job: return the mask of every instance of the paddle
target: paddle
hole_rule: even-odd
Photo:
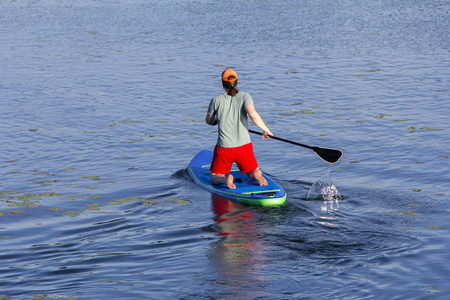
[[[281,138],[273,136],[270,138],[281,141],[295,145],[311,149],[323,160],[326,162],[334,164],[335,163],[342,157],[343,153],[341,150],[328,148],[318,147],[314,147],[295,142]],[[256,131],[250,130],[248,131],[250,132],[262,136],[262,133]]]

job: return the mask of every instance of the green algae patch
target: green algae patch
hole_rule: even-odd
[[[159,200],[142,200],[143,204],[143,206],[148,206],[152,205],[169,203],[180,204],[187,204],[192,203],[192,201],[186,200],[181,200],[178,198],[165,198],[167,199]]]
[[[18,209],[16,210],[5,211],[8,213],[15,214],[24,213],[27,211],[23,209]]]
[[[414,216],[418,216],[418,215],[411,211],[404,211],[402,214],[402,216],[409,216],[407,217]]]
[[[19,161],[17,160],[6,160],[8,161],[4,161],[4,163],[15,163]]]
[[[21,192],[19,191],[6,191],[6,194],[21,194]]]
[[[43,193],[38,195],[41,195],[39,196],[46,197],[50,197],[59,196],[63,196],[63,194],[57,193]]]
[[[424,126],[420,127],[410,126],[407,128],[410,133],[412,133],[416,132],[416,129],[420,130],[435,131],[443,131],[447,129],[438,128],[422,127]]]
[[[155,205],[159,203],[161,203],[161,201],[149,200],[142,200],[144,208],[146,206],[148,206]]]
[[[46,210],[51,211],[57,211],[55,212],[60,211],[64,211],[67,209],[61,208],[49,208]]]
[[[32,175],[37,176],[50,176],[48,177],[54,176],[58,176],[61,174],[54,173],[43,172],[39,173],[35,173]]]
[[[307,115],[314,114],[316,113],[310,110],[302,110],[299,112],[303,115]]]
[[[192,201],[186,200],[173,200],[172,203],[177,204],[187,204],[192,203]]]
[[[83,212],[81,211],[68,211],[66,212],[62,215],[67,216],[75,217],[81,214]]]
[[[423,289],[424,289],[429,293],[436,293],[436,294],[441,291],[439,290],[435,287],[428,286],[424,286]]]
[[[1,237],[0,238],[2,240],[12,239],[14,237],[12,236],[3,236]]]
[[[13,207],[37,208],[40,208],[41,206],[38,201],[41,201],[43,197],[60,196],[60,194],[50,193],[35,193],[19,194],[13,193],[15,194],[9,194],[9,196],[4,196],[0,198],[4,203],[8,204],[8,206]],[[23,212],[19,210],[17,211],[9,211],[7,212],[14,213],[18,213]]]
[[[145,140],[143,139],[133,139],[135,140],[127,141],[122,141],[121,144],[130,144],[138,142],[142,142]]]
[[[414,189],[411,191],[416,192],[421,192],[421,189]]]
[[[288,113],[281,113],[278,115],[285,116],[295,116],[295,113],[294,112],[290,112]]]
[[[130,197],[126,198],[123,198],[110,200],[113,202],[118,203],[116,204],[130,203],[141,200],[144,198],[142,197]]]
[[[423,130],[434,131],[444,131],[445,129],[432,128],[426,127],[420,127],[419,129]]]
[[[60,200],[71,200],[82,199],[85,197],[81,196],[67,196],[69,197],[60,198]]]
[[[82,178],[95,180],[99,180],[102,179],[98,176],[82,176]]]
[[[120,120],[117,122],[122,123],[139,123],[142,121],[136,120]]]
[[[447,227],[443,226],[428,226],[425,228],[432,229],[443,229]]]
[[[50,183],[55,183],[61,181],[61,179],[47,179],[49,180],[45,180],[45,182]]]
[[[37,208],[41,206],[36,204],[36,203],[41,200],[42,200],[42,198],[32,199],[25,198],[21,199],[7,200],[6,203],[8,203],[10,207],[20,207],[33,208]]]

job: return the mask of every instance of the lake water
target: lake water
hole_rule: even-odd
[[[448,0],[306,0],[302,1],[122,0],[6,0],[0,3],[0,299],[443,299],[450,297],[450,227],[449,152],[450,4]],[[191,181],[185,168],[198,151],[214,148],[217,133],[203,121],[210,98],[222,92],[219,74],[229,66],[239,73],[240,89],[253,95],[256,108],[275,135],[306,144],[343,149],[344,157],[331,168],[307,149],[252,135],[256,156],[262,170],[282,185],[289,194],[285,206],[268,208],[246,207],[205,192]],[[343,199],[307,200],[312,184],[327,174],[334,183]]]

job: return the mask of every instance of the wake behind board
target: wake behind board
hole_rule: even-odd
[[[280,205],[284,203],[286,199],[286,194],[283,188],[267,176],[263,174],[263,176],[267,179],[268,185],[266,186],[259,186],[257,182],[249,179],[246,174],[242,174],[234,163],[231,172],[234,177],[234,184],[236,185],[236,189],[230,189],[225,185],[212,185],[210,178],[210,166],[213,156],[213,152],[209,150],[203,150],[193,158],[188,167],[189,174],[193,181],[203,188],[215,194],[223,196],[227,198],[235,200],[240,203],[250,205],[258,205],[263,206]]]

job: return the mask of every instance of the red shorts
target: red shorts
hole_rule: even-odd
[[[254,156],[252,143],[250,143],[237,147],[227,148],[215,145],[213,160],[210,169],[211,173],[220,174],[227,174],[231,172],[232,165],[235,161],[240,171],[245,174],[254,170],[258,168],[258,165],[255,156]]]

